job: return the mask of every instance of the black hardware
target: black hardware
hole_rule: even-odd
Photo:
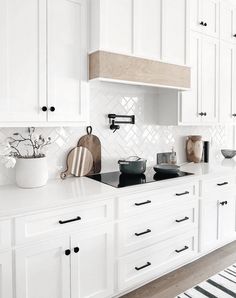
[[[151,231],[152,230],[148,229],[146,231],[139,233],[135,233],[136,236],[140,236],[151,232]]]
[[[219,203],[222,205],[223,206],[228,204],[228,201],[224,201]]]
[[[234,34],[233,37],[236,37],[236,34]]]
[[[207,116],[207,113],[205,112],[200,112],[199,115],[202,116]]]
[[[65,250],[65,255],[68,255],[66,256],[70,255],[71,252],[70,249],[66,249],[68,250]]]
[[[147,204],[150,204],[151,202],[152,201],[148,200],[147,201],[139,203],[135,203],[135,206],[139,206]]]
[[[55,107],[53,106],[51,106],[50,109],[51,112],[54,112],[55,111]]]
[[[223,186],[228,184],[228,182],[224,182],[222,183],[218,183],[217,186]]]
[[[204,26],[204,22],[202,21],[201,20],[200,25]]]
[[[75,247],[74,250],[75,253],[78,253],[79,251],[79,247]]]
[[[181,196],[186,195],[190,193],[189,191],[186,191],[182,193],[177,193],[174,195],[178,196]]]
[[[72,222],[81,220],[81,217],[77,216],[79,217],[73,218],[75,219],[65,220],[66,221],[59,220],[59,224],[64,224]]]
[[[110,128],[114,132],[119,129],[120,129],[120,125],[117,124],[135,124],[135,115],[120,115],[112,114],[108,114],[109,122],[111,123]],[[130,120],[127,121],[118,121],[114,120],[117,118],[125,118]]]
[[[201,112],[199,114],[200,116],[204,116],[202,115],[205,113]]]
[[[190,248],[187,246],[186,245],[183,249],[179,250],[175,250],[176,253],[180,253]]]
[[[235,113],[231,115],[234,117],[236,117],[236,113]]]
[[[143,266],[139,267],[135,267],[136,270],[138,271],[143,269],[151,265],[151,263],[150,262],[146,262],[148,263]]]
[[[204,24],[205,28],[207,25],[206,21]]]
[[[43,106],[42,109],[43,112],[46,112],[47,111],[47,107],[45,106]]]
[[[207,116],[207,113],[205,112],[204,111],[203,116]]]
[[[186,217],[180,220],[176,220],[177,223],[183,222],[184,221],[189,220],[189,217]]]

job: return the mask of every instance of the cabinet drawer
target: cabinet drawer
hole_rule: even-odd
[[[223,192],[234,189],[236,185],[236,177],[234,176],[222,176],[222,177],[206,180],[201,181],[201,196],[210,195],[214,193],[215,194],[219,194],[222,192]]]
[[[101,224],[113,219],[113,204],[112,200],[109,200],[80,207],[73,207],[50,212],[31,215],[27,216],[19,217],[15,219],[15,243],[18,244],[30,241],[44,239],[45,237],[49,237],[58,233],[69,232],[74,229],[81,229],[89,227],[93,225]]]
[[[173,238],[162,243],[148,248],[124,257],[120,258],[118,262],[118,275],[119,279],[118,284],[119,289],[122,290],[133,286],[136,284],[141,283],[149,279],[157,277],[163,274],[169,270],[174,269],[178,266],[185,263],[189,260],[194,257],[197,252],[197,238],[196,233],[191,232],[179,237]]]
[[[186,198],[193,199],[194,196],[196,196],[196,185],[192,183],[193,184],[184,184],[176,187],[172,187],[167,189],[161,189],[153,191],[134,194],[132,195],[121,197],[118,200],[118,217],[121,218],[127,217],[145,212],[146,211],[151,211],[155,208],[157,208],[166,203],[175,201],[177,203],[183,201],[181,200]]]
[[[162,210],[162,209],[156,211],[148,214],[148,216],[144,217],[142,216],[134,217],[130,220],[126,220],[122,221],[117,224],[118,228],[118,249],[120,255],[128,253],[148,246],[175,236],[179,234],[183,234],[187,230],[193,230],[197,227],[198,221],[198,202],[195,200],[193,200],[181,206],[174,206],[171,211]]]
[[[2,220],[4,221],[0,221],[0,249],[3,249],[11,247],[11,221],[9,220]]]

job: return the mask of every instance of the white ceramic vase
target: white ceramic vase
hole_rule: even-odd
[[[16,166],[16,183],[18,187],[25,188],[35,188],[40,187],[46,185],[46,184],[48,180],[48,172],[47,161],[46,157],[41,157],[39,158],[21,158],[17,159]]]

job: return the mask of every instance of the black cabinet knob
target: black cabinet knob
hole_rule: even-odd
[[[45,106],[43,106],[42,109],[43,112],[46,112],[47,111],[47,107]]]
[[[205,112],[204,111],[203,116],[207,116],[207,113]]]
[[[79,251],[79,247],[75,247],[74,250],[75,253],[78,253]]]
[[[51,112],[54,112],[55,111],[55,107],[53,106],[51,106],[50,109]]]
[[[234,117],[236,117],[236,113],[235,113],[231,115]]]
[[[204,26],[204,22],[202,21],[201,20],[200,25]]]
[[[236,34],[234,34],[233,37],[236,37]]]
[[[202,116],[205,114],[202,112],[200,112],[199,115]]]
[[[66,249],[68,250],[65,250],[65,254],[66,256],[70,255],[71,252],[70,249]]]
[[[204,24],[205,28],[207,25],[206,21]]]

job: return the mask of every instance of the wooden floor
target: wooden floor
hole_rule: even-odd
[[[236,262],[236,241],[224,247],[223,247],[204,257],[171,273],[164,276],[132,292],[123,296],[122,298],[172,298],[184,291],[205,280],[206,279]]]

